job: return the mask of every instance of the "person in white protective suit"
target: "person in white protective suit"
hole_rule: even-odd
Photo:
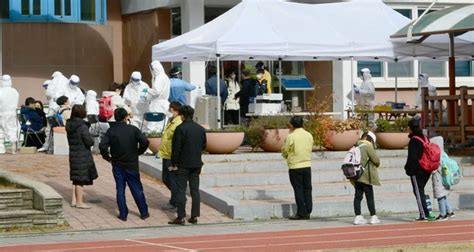
[[[52,88],[51,89],[53,81],[51,80],[46,80],[42,85],[42,86],[45,90],[45,95],[47,100],[48,106],[48,110],[47,117],[53,116],[55,114],[60,110],[60,108],[55,101],[53,96],[54,96],[53,92],[50,92]],[[51,131],[50,133],[51,128],[47,126],[46,130],[45,135],[46,133],[46,138],[44,143],[42,147],[37,151],[39,152],[43,152],[47,150],[48,150],[50,142],[50,137]]]
[[[51,101],[55,103],[56,99],[63,95],[65,93],[69,83],[69,81],[61,72],[57,71],[52,74],[51,81],[46,90],[46,96],[52,97]]]
[[[85,96],[81,89],[79,88],[80,82],[80,78],[76,75],[72,75],[69,80],[69,83],[67,87],[62,95],[63,95],[69,98],[69,102],[71,107],[72,107],[77,104],[79,105],[83,105],[85,101]]]
[[[373,83],[371,79],[372,77],[369,68],[365,68],[360,71],[361,76],[359,77],[362,79],[362,83],[359,88],[355,88],[355,92],[358,96],[357,102],[360,107],[364,110],[372,110],[375,105],[375,88]],[[368,113],[368,119],[369,127],[375,127],[375,118],[374,113]]]
[[[420,73],[418,79],[418,89],[416,95],[416,108],[421,109],[422,107],[422,88],[428,87],[428,95],[431,96],[436,96],[437,94],[436,87],[430,84],[429,81],[429,76],[425,73]]]
[[[150,68],[152,79],[152,86],[148,93],[149,94],[150,102],[149,112],[157,112],[164,113],[168,117],[170,89],[171,89],[170,79],[168,77],[162,65],[159,61],[155,60],[150,64]],[[164,126],[166,120],[159,122],[151,122],[147,123],[146,128],[146,132],[157,131],[163,130]]]
[[[86,106],[87,115],[99,115],[99,104],[97,100],[97,94],[94,90],[90,90],[86,92],[86,96],[85,100]]]
[[[140,72],[136,71],[131,74],[130,82],[125,89],[123,97],[125,101],[126,105],[127,105],[131,108],[132,116],[131,120],[131,124],[141,129],[141,123],[143,119],[143,115],[148,111],[149,107],[149,100],[148,93],[149,87],[146,83],[142,81],[142,76]]]
[[[2,77],[0,89],[0,154],[6,154],[5,139],[9,140],[11,144],[11,153],[16,154],[18,138],[18,129],[17,112],[17,108],[19,101],[19,95],[16,89],[12,88],[12,81],[10,75],[3,75]]]

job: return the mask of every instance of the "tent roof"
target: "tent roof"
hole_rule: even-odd
[[[401,60],[416,57],[438,57],[447,56],[448,48],[448,39],[443,37],[431,38],[428,43],[418,44],[407,44],[403,41],[393,42],[389,36],[411,21],[381,2],[351,2],[324,4],[305,4],[279,1],[275,0],[244,0],[244,1],[212,21],[196,29],[170,40],[154,45],[152,49],[152,59],[163,61],[203,61],[214,60],[218,54],[224,60],[246,60],[250,59],[269,60],[316,60],[353,59],[383,60],[397,58]],[[459,56],[472,54],[468,47],[465,54],[462,50],[457,52]],[[473,44],[459,41],[456,46],[464,46]]]

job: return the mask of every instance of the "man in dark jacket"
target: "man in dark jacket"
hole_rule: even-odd
[[[142,219],[147,219],[149,216],[148,208],[143,190],[138,166],[139,162],[139,155],[143,154],[149,146],[149,142],[139,129],[126,123],[129,118],[128,112],[122,108],[117,108],[114,113],[114,117],[116,120],[116,124],[108,130],[102,139],[99,147],[103,158],[112,163],[113,169],[113,174],[116,182],[117,198],[117,202],[120,214],[117,217],[123,221],[127,221],[128,210],[125,197],[125,188],[128,183],[133,197],[139,209],[140,213]]]
[[[218,95],[217,88],[217,68],[213,66],[209,66],[209,78],[205,83],[206,94],[209,95],[216,96]],[[220,91],[221,103],[225,102],[228,96],[228,91],[227,86],[224,80],[220,78],[219,91]]]
[[[43,117],[38,113],[36,106],[36,99],[30,97],[25,100],[25,105],[20,110],[23,121],[22,119],[21,130],[25,133],[29,134],[25,134],[24,145],[28,147],[34,147],[41,148],[44,142],[45,138],[44,127],[45,121]]]
[[[235,98],[240,98],[239,102],[240,104],[240,112],[241,122],[243,122],[243,124],[246,124],[247,118],[246,114],[249,112],[249,105],[251,101],[255,99],[256,95],[256,87],[257,83],[256,80],[252,79],[250,76],[250,72],[247,70],[243,70],[242,73],[242,87],[240,91],[235,95]]]
[[[423,170],[419,163],[419,161],[421,158],[424,150],[423,143],[415,137],[423,139],[425,138],[420,127],[420,121],[417,119],[411,119],[409,122],[410,140],[408,148],[408,154],[407,161],[405,167],[406,174],[410,176],[413,189],[417,202],[419,210],[420,216],[416,221],[430,221],[435,220],[434,216],[431,216],[427,206],[425,191],[425,187],[430,178],[431,174]]]
[[[206,133],[205,129],[193,121],[194,109],[189,106],[184,106],[179,110],[184,122],[176,128],[173,138],[172,145],[172,152],[171,159],[172,169],[176,171],[178,191],[177,192],[177,218],[168,224],[184,225],[186,214],[185,210],[186,200],[186,192],[188,181],[192,200],[191,218],[187,221],[193,224],[197,224],[197,219],[200,215],[200,205],[199,176],[203,165],[202,158],[202,152],[206,146]]]

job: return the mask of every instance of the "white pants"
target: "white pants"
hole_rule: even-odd
[[[4,150],[5,149],[4,145],[5,139],[13,143],[18,141],[18,124],[16,112],[8,112],[0,114],[0,151]]]

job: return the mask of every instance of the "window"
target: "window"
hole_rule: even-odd
[[[97,12],[96,11],[96,0],[81,0],[80,3],[80,20],[85,21],[95,21],[97,17],[96,16]]]
[[[9,16],[10,8],[10,0],[0,0],[0,19],[8,19],[10,15]]]
[[[10,20],[14,22],[19,21],[40,21],[63,22],[84,22],[88,23],[92,22],[97,23],[105,23],[107,12],[106,0],[0,0],[1,5],[0,9],[2,17],[7,16],[6,14],[11,13]],[[12,4],[9,9],[8,3]]]
[[[466,77],[473,76],[472,61],[456,61],[455,66],[455,75],[458,77]]]
[[[425,10],[426,9],[418,9],[418,17],[420,17],[423,13]],[[426,13],[428,14],[432,12],[437,11],[432,9],[431,9]]]
[[[446,77],[446,64],[443,60],[442,62],[436,61],[420,61],[419,64],[420,68],[419,72],[428,74],[428,76],[433,77]]]
[[[399,12],[401,14],[406,17],[410,19],[412,19],[412,9],[395,9],[395,11]]]
[[[387,64],[388,70],[388,77],[396,77],[394,76],[401,77],[413,77],[414,75],[414,65],[412,61],[408,61],[406,62],[400,62],[394,63],[396,62],[390,62]]]
[[[172,36],[178,36],[182,34],[181,25],[181,8],[174,8],[172,9],[171,10],[171,18],[172,32]]]
[[[367,61],[358,61],[357,64],[357,70],[359,75],[360,71],[364,68],[366,68],[370,69],[372,77],[383,77],[383,63],[379,62]]]

